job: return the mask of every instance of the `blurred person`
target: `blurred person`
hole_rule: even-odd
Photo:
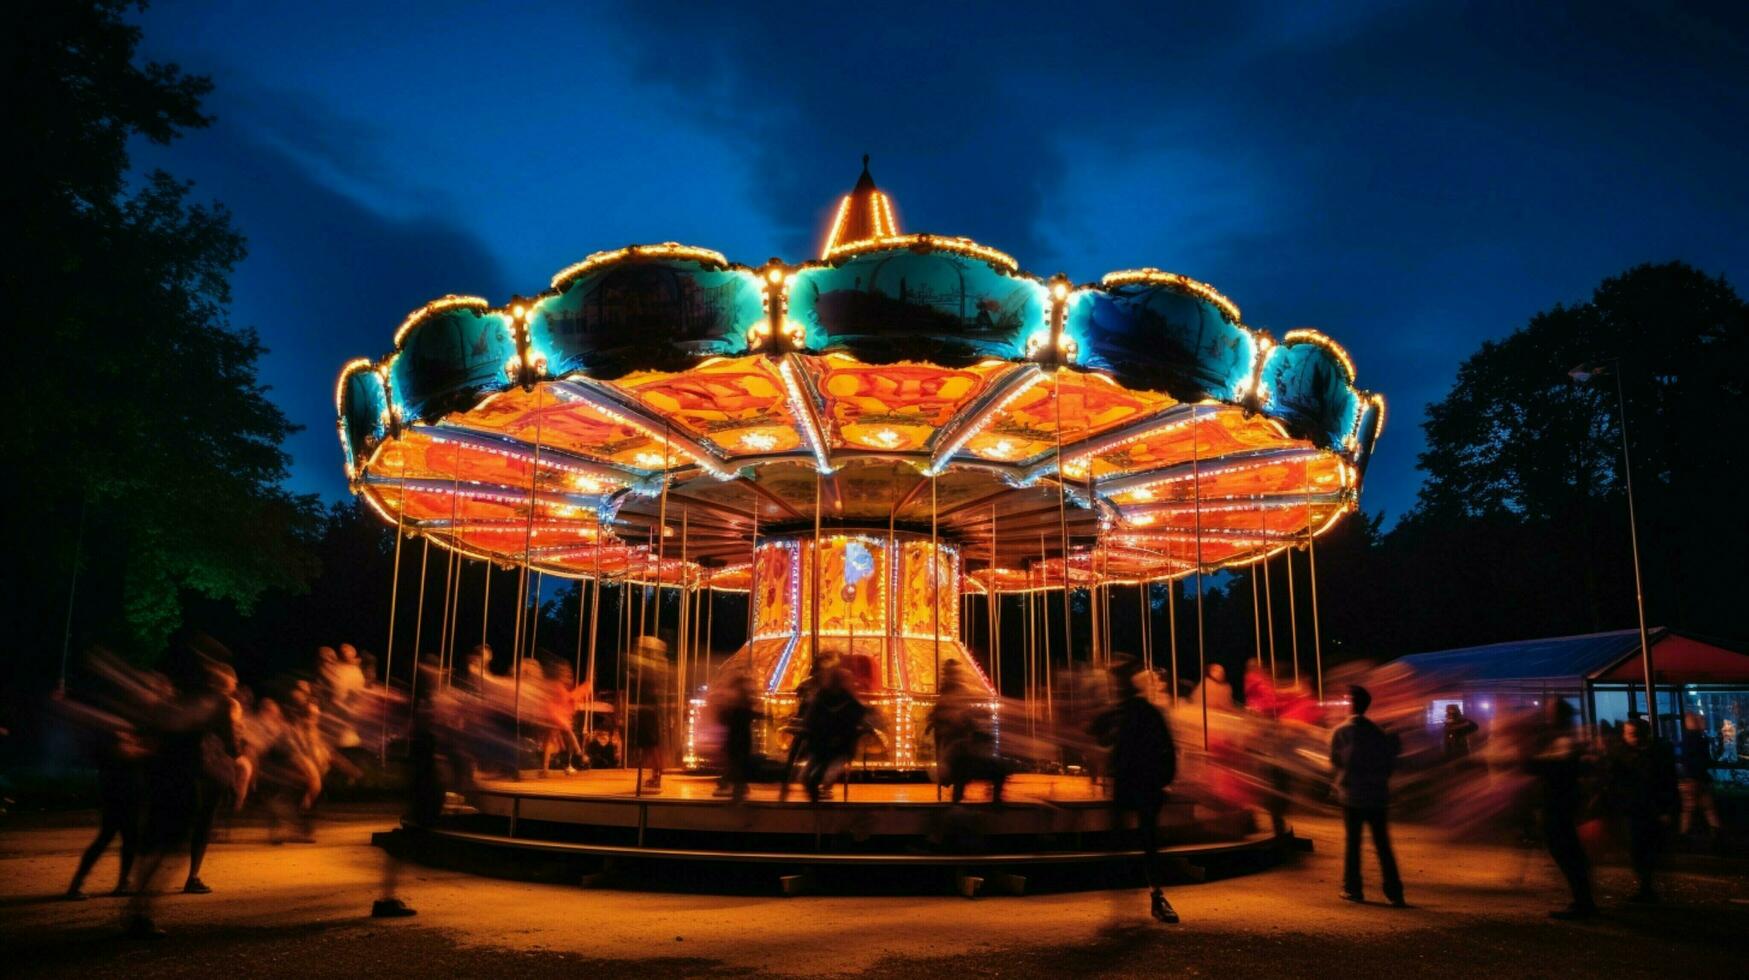
[[[762,716],[755,706],[753,681],[744,671],[736,670],[723,686],[723,696],[716,709],[716,721],[723,733],[722,746],[725,785],[724,789],[736,803],[745,799],[749,782],[753,779],[756,766],[753,748],[753,732],[756,721]]]
[[[417,665],[421,675],[413,693],[407,760],[407,809],[405,815],[409,832],[421,834],[435,825],[441,814],[445,793],[440,777],[436,698],[441,674],[438,658],[428,655]],[[378,898],[372,903],[371,918],[400,918],[413,916],[417,912],[397,896],[402,860],[394,850],[385,850],[383,875]]]
[[[1193,691],[1190,700],[1191,704],[1199,707],[1205,704],[1210,713],[1230,713],[1236,710],[1234,701],[1232,688],[1223,665],[1217,662],[1208,664],[1204,677]]]
[[[1578,833],[1579,818],[1583,802],[1584,755],[1582,742],[1574,733],[1574,710],[1563,698],[1549,700],[1544,709],[1543,722],[1529,747],[1527,767],[1537,776],[1541,791],[1542,829],[1546,847],[1568,884],[1573,899],[1566,908],[1549,913],[1551,918],[1567,920],[1585,919],[1595,914],[1596,910],[1592,889],[1590,862]]]
[[[1090,732],[1098,744],[1108,749],[1107,769],[1113,780],[1112,808],[1120,826],[1126,813],[1134,816],[1143,854],[1144,872],[1150,891],[1150,911],[1155,920],[1176,925],[1181,918],[1163,894],[1156,867],[1158,856],[1158,821],[1164,802],[1164,789],[1176,776],[1176,752],[1171,730],[1160,710],[1139,693],[1134,681],[1137,664],[1125,658],[1112,667],[1114,703],[1094,717]]]
[[[1272,679],[1262,667],[1261,662],[1255,656],[1246,661],[1242,681],[1246,711],[1265,717],[1273,717],[1278,709],[1277,692]]]
[[[120,837],[120,861],[117,883],[111,895],[126,895],[139,844],[146,789],[145,765],[152,749],[135,726],[124,717],[79,705],[75,713],[97,770],[100,822],[96,836],[82,854],[65,896],[71,900],[84,900],[83,882],[115,837]],[[100,653],[103,662],[93,673],[116,688],[116,708],[130,714],[138,714],[140,689],[127,690],[115,682],[134,671]]]
[[[1734,764],[1739,760],[1738,727],[1733,719],[1727,718],[1720,723],[1719,732],[1720,746],[1719,761],[1729,764]]]
[[[542,770],[551,769],[553,752],[562,753],[565,758],[564,771],[568,774],[575,774],[584,754],[575,729],[576,706],[579,687],[573,683],[573,672],[571,666],[560,658],[551,657],[545,662],[542,674],[544,683],[547,687],[546,703],[548,734],[543,750]]]
[[[1656,878],[1664,830],[1677,801],[1675,762],[1665,744],[1650,737],[1650,726],[1642,719],[1628,720],[1622,731],[1622,740],[1606,761],[1605,793],[1614,810],[1624,818],[1627,830],[1630,861],[1639,887],[1629,900],[1638,903],[1657,903]]]
[[[835,765],[849,762],[863,733],[867,711],[852,689],[848,672],[842,668],[834,667],[823,672],[820,687],[811,699],[803,725],[807,759],[802,779],[810,803],[820,803],[822,785]]]
[[[1711,744],[1699,715],[1689,712],[1683,715],[1678,760],[1679,777],[1677,784],[1681,807],[1679,833],[1686,837],[1695,836],[1695,824],[1703,817],[1707,822],[1707,835],[1717,835],[1722,827],[1714,796],[1712,770],[1714,763]]]
[[[202,735],[199,776],[196,782],[196,803],[190,831],[190,860],[183,892],[191,894],[208,894],[213,890],[199,877],[219,809],[227,799],[231,799],[239,780],[239,762],[245,755],[241,735],[241,705],[232,697],[237,689],[234,669],[223,663],[215,663],[208,667],[212,689],[221,699],[229,735],[213,730]]]
[[[804,759],[807,750],[806,735],[806,719],[814,697],[820,688],[825,667],[824,657],[815,657],[810,662],[809,671],[795,689],[795,708],[782,729],[791,736],[780,781],[779,802],[787,801],[798,762]]]
[[[1349,688],[1351,717],[1331,735],[1329,754],[1337,797],[1343,811],[1345,841],[1342,898],[1352,902],[1364,902],[1360,862],[1362,826],[1369,827],[1381,868],[1383,894],[1393,906],[1405,906],[1403,887],[1389,837],[1387,813],[1390,800],[1389,783],[1401,747],[1398,736],[1379,727],[1365,716],[1373,700],[1367,689],[1356,684]]]
[[[657,789],[661,787],[668,736],[668,695],[667,644],[658,637],[645,635],[638,640],[636,675],[633,682],[635,703],[632,709],[631,747],[636,756],[639,769],[648,772],[643,788]]]
[[[1442,730],[1442,750],[1445,761],[1454,763],[1466,759],[1471,754],[1470,737],[1478,731],[1478,724],[1464,716],[1458,704],[1448,704],[1445,709]]]
[[[127,935],[137,938],[159,938],[165,935],[151,917],[157,877],[169,852],[188,838],[202,805],[201,784],[208,735],[215,736],[221,751],[234,758],[238,754],[228,693],[220,694],[225,683],[207,656],[190,645],[176,651],[175,694],[152,711],[149,723],[159,748],[146,765],[149,791],[140,865],[125,918]]]
[[[956,804],[963,802],[966,789],[970,782],[988,780],[991,784],[991,803],[999,805],[1008,776],[1008,768],[996,754],[990,711],[970,682],[968,672],[955,658],[943,662],[940,691],[925,726],[925,733],[933,731],[937,743],[938,783],[952,786],[951,801]]]
[[[615,735],[606,728],[596,728],[591,734],[585,748],[585,753],[591,770],[617,768],[620,762],[615,744]]]

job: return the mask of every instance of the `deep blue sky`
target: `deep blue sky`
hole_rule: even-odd
[[[1640,262],[1682,258],[1742,286],[1749,272],[1749,5],[1679,8],[1661,4],[1252,3],[1015,5],[836,3],[766,11],[745,2],[679,14],[671,4],[426,4],[181,2],[148,11],[144,55],[213,76],[215,125],[165,149],[141,148],[136,163],[164,166],[231,208],[251,250],[235,279],[234,322],[256,326],[271,350],[262,367],[276,401],[307,430],[292,439],[295,488],[338,498],[345,490],[332,419],[332,379],[346,358],[384,353],[404,313],[442,292],[475,292],[496,302],[544,287],[551,273],[593,250],[670,239],[716,248],[741,261],[811,258],[829,208],[854,179],[865,150],[907,230],[968,235],[1012,253],[1031,271],[1090,280],[1111,269],[1153,265],[1208,280],[1239,302],[1249,323],[1276,331],[1312,324],[1338,337],[1358,360],[1361,385],[1386,392],[1393,412],[1361,502],[1394,518],[1414,501],[1422,406],[1444,394],[1462,357],[1557,302],[1582,301],[1601,278]]]

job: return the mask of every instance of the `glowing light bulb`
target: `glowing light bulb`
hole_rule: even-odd
[[[777,438],[769,433],[756,431],[743,434],[740,438],[740,442],[745,448],[763,452],[772,450],[777,444]]]
[[[1009,458],[1015,453],[1016,447],[1009,439],[1001,439],[986,448],[986,455],[1004,459]]]
[[[868,438],[869,442],[889,449],[894,448],[903,441],[903,437],[893,429],[888,428],[872,433]]]
[[[651,469],[664,468],[666,461],[661,454],[646,451],[637,453],[634,458],[639,466]]]

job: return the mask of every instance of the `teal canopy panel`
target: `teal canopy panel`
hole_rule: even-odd
[[[367,368],[350,372],[343,381],[340,396],[343,447],[348,467],[355,468],[387,434],[389,417],[388,395],[381,376],[374,370]]]
[[[1080,346],[1080,362],[1093,369],[1108,371],[1126,386],[1165,392],[1180,401],[1193,402],[1208,398],[1229,402],[1241,402],[1255,360],[1256,342],[1252,334],[1228,317],[1213,303],[1165,284],[1137,283],[1077,291],[1069,297],[1063,331]]]
[[[544,358],[546,375],[558,377],[579,373],[609,381],[636,370],[684,370],[703,356],[736,354],[747,350],[746,331],[763,317],[763,292],[758,276],[746,269],[708,267],[691,259],[631,257],[599,267],[569,282],[558,295],[541,299],[530,311],[528,325],[531,359],[538,369]]]
[[[865,362],[925,361],[948,366],[962,366],[987,358],[1013,359],[1021,355],[1027,335],[1045,327],[1049,299],[1044,285],[1035,279],[1004,273],[985,260],[939,248],[924,251],[901,248],[865,253],[832,266],[806,267],[796,272],[789,290],[788,318],[802,325],[809,350],[849,352]]]
[[[390,366],[390,388],[403,420],[432,421],[448,413],[472,407],[485,394],[505,389],[513,380],[510,368],[518,353],[511,317],[499,312],[484,312],[471,307],[449,308],[428,315],[409,330]]]
[[[1261,382],[1265,390],[1264,411],[1282,422],[1294,436],[1308,439],[1322,448],[1343,449],[1359,420],[1361,402],[1344,366],[1333,352],[1316,343],[1282,343],[1268,351],[1261,372]]]

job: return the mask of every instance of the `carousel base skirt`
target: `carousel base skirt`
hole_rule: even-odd
[[[804,882],[810,891],[826,879],[851,892],[888,890],[898,881],[943,881],[962,894],[987,878],[993,891],[1024,889],[1027,878],[1047,887],[1098,887],[1140,872],[1139,841],[1132,822],[1114,815],[1102,787],[1086,776],[1017,774],[1009,779],[1002,804],[991,804],[987,784],[975,784],[962,805],[950,803],[948,788],[926,783],[836,783],[818,805],[808,801],[802,787],[792,784],[786,800],[775,785],[754,785],[739,803],[721,795],[714,777],[667,773],[659,788],[640,788],[635,770],[606,770],[569,775],[481,781],[434,826],[378,834],[377,843],[413,860],[498,876],[591,881],[626,873],[641,887],[660,886],[666,874],[686,888],[738,891],[752,879],[792,892]],[[1306,846],[1288,830],[1275,834],[1250,810],[1223,809],[1169,794],[1158,824],[1165,873],[1182,880],[1259,870]]]

